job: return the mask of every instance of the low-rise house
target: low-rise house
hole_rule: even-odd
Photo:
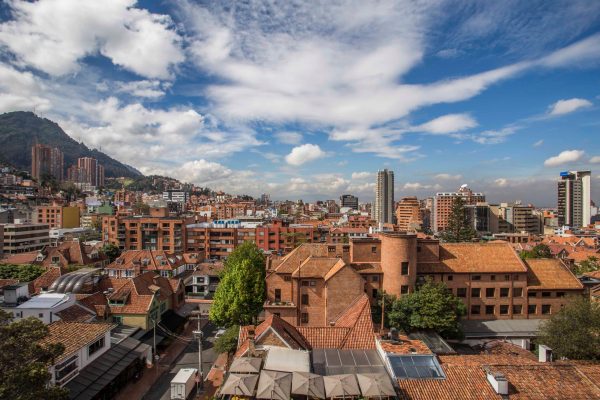
[[[114,322],[140,328],[147,331],[156,323],[160,322],[162,316],[169,310],[177,311],[184,301],[184,291],[182,282],[178,279],[168,279],[157,275],[153,272],[145,272],[134,278],[104,278],[99,283],[99,288],[104,293]],[[88,306],[102,306],[106,304],[98,296],[87,300]]]
[[[54,363],[50,368],[51,378],[51,383],[58,386],[63,386],[76,377],[80,371],[96,359],[110,349],[110,331],[114,328],[114,324],[104,323],[92,323],[70,322],[59,321],[48,324],[49,335],[40,342],[41,346],[51,344],[60,343],[65,347],[65,351]]]
[[[197,266],[191,274],[184,279],[186,295],[191,296],[199,296],[205,298],[212,298],[220,281],[220,275],[223,270],[223,263],[219,262],[209,262],[198,264]]]
[[[117,278],[133,278],[147,271],[152,271],[157,273],[166,278],[175,277],[180,275],[190,268],[189,264],[182,254],[168,253],[164,251],[154,250],[129,250],[122,253],[116,260],[106,267],[107,272],[110,277]]]

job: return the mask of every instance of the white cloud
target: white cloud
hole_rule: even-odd
[[[280,142],[284,144],[288,144],[295,145],[300,144],[303,138],[302,134],[295,132],[278,132],[274,134],[275,138]]]
[[[571,113],[580,109],[592,106],[591,102],[585,99],[575,98],[570,99],[560,100],[550,106],[548,113],[553,116],[562,115],[566,114]]]
[[[448,134],[462,131],[478,126],[477,122],[468,114],[449,114],[434,119],[428,122],[413,128],[416,130],[427,132],[433,134]]]
[[[543,139],[541,140],[536,141],[533,145],[533,147],[539,147],[543,145],[544,141]]]
[[[511,127],[506,127],[499,130],[488,130],[472,136],[471,139],[476,142],[482,144],[497,144],[505,142],[507,137],[512,135],[520,128],[513,126],[509,126]]]
[[[287,163],[294,166],[298,166],[311,161],[324,157],[326,153],[322,151],[318,145],[310,144],[305,144],[293,148],[291,152],[285,157]]]
[[[89,55],[101,54],[111,60],[113,64],[143,76],[154,78],[170,78],[172,67],[184,60],[180,37],[174,29],[170,16],[154,14],[143,9],[135,8],[136,0],[98,1],[62,0],[41,0],[36,2],[10,1],[9,5],[13,20],[0,24],[0,43],[12,52],[20,65],[28,65],[52,75],[58,76],[77,71],[80,60]]]
[[[579,161],[584,155],[584,151],[580,150],[566,150],[555,156],[551,157],[545,160],[544,165],[547,167],[553,167],[575,162]]]
[[[374,180],[375,178],[375,173],[363,171],[364,172],[354,172],[351,174],[351,178],[353,181],[356,180]]]
[[[460,180],[462,177],[462,175],[458,174],[457,175],[453,175],[445,173],[441,173],[434,176],[435,179],[442,180]]]
[[[600,163],[600,156],[594,156],[588,161],[591,163],[595,164]]]
[[[170,84],[156,80],[140,80],[142,81],[117,82],[118,89],[117,92],[126,93],[136,97],[155,99],[163,96],[166,94],[166,90],[170,87]]]
[[[509,182],[506,178],[499,178],[494,181],[494,182],[496,186],[500,187],[504,187],[508,186]]]
[[[427,189],[432,189],[437,190],[441,189],[441,185],[437,184],[433,185],[429,184],[424,184],[417,182],[408,182],[403,185],[403,190],[415,191]]]

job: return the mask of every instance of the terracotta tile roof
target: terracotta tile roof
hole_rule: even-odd
[[[108,331],[112,329],[115,325],[107,323],[93,323],[71,322],[58,321],[48,325],[49,335],[39,342],[41,345],[61,343],[65,346],[65,350],[61,356],[57,363],[65,359],[83,347],[92,343],[104,335]]]
[[[173,254],[158,250],[131,250],[127,251],[124,251],[117,259],[107,266],[107,269],[134,269],[138,268],[142,271],[149,271],[166,270],[170,271],[176,269],[185,263],[182,254]]]
[[[0,260],[0,264],[19,264],[17,265],[26,264],[35,264],[38,254],[37,250],[32,252],[28,252],[15,254],[8,254],[3,256]]]
[[[597,384],[600,373],[600,364],[567,362],[539,363],[533,354],[508,343],[497,341],[489,344],[480,354],[443,356],[439,357],[446,379],[414,379],[398,380],[402,399],[456,399],[460,400],[483,399],[502,399],[493,390],[486,377],[486,370],[505,375],[509,383],[509,398],[522,400],[551,399],[600,399],[600,388]]]
[[[429,348],[423,341],[415,339],[411,339],[405,335],[399,335],[398,341],[388,341],[384,340],[380,341],[380,345],[383,350],[388,353],[399,354],[432,354],[432,352]]]
[[[600,259],[600,255],[597,250],[590,250],[572,249],[574,250],[570,251],[567,257],[568,258],[572,260],[576,263],[578,263],[586,260],[591,257],[596,257],[594,258]]]
[[[381,268],[380,263],[353,263],[349,265],[354,269],[354,270],[360,274],[368,274],[383,273],[383,272]]]
[[[3,287],[13,285],[18,283],[20,282],[16,279],[0,279],[0,289],[5,288]]]
[[[422,262],[418,264],[418,269],[420,273],[493,273],[526,272],[527,268],[521,260],[510,244],[506,243],[489,243],[485,244],[477,243],[442,243],[439,248],[440,258],[440,262]]]
[[[584,275],[591,277],[597,278],[600,279],[600,270],[596,271],[594,271],[585,273]]]
[[[327,281],[337,274],[341,270],[346,267],[346,265],[342,259],[338,259],[338,262],[328,271],[324,277],[324,280]]]
[[[528,276],[528,287],[535,289],[582,289],[583,285],[560,259],[531,259],[526,261],[529,267]]]
[[[71,306],[56,313],[56,314],[62,321],[69,322],[88,322],[96,317],[96,313],[86,307],[78,304],[75,304]]]
[[[82,242],[74,240],[76,241],[66,241],[61,243],[56,246],[46,246],[41,252],[44,256],[43,261],[37,263],[48,268],[58,265],[65,267],[71,265],[77,265],[88,266],[102,263],[107,260],[107,257],[92,246],[85,246]],[[59,258],[59,262],[53,262],[53,259]]]
[[[269,330],[273,330],[280,337],[293,349],[303,349],[307,350],[311,348],[310,345],[294,326],[285,321],[279,317],[271,315],[255,328],[255,343],[260,344],[261,339]],[[238,341],[238,349],[236,352],[236,356],[241,356],[248,350],[248,332],[250,328],[249,326],[241,326]]]
[[[33,282],[34,293],[40,293],[42,289],[46,289],[51,286],[51,284],[63,274],[67,273],[67,270],[61,267],[51,267],[50,269],[38,277]]]
[[[215,277],[220,275],[224,268],[224,264],[221,262],[216,262],[214,263],[204,263],[198,264],[192,274],[193,275],[215,276]]]
[[[325,257],[316,257],[310,256],[300,264],[300,265],[292,274],[293,277],[310,278],[325,278],[328,272],[341,261],[339,258],[332,257],[323,258]]]
[[[101,292],[97,292],[93,294],[76,294],[76,299],[87,308],[94,309],[98,317],[105,318],[109,313],[110,315],[110,310],[106,296]]]
[[[292,273],[298,269],[298,267],[310,257],[331,258],[328,250],[330,246],[338,246],[330,244],[303,243],[281,259],[281,261],[275,269],[278,273]]]
[[[374,330],[371,317],[370,303],[368,297],[363,294],[354,301],[334,322],[335,326],[323,327],[298,327],[299,332],[303,335],[313,348],[363,349],[371,349],[375,348]]]
[[[351,330],[351,328],[341,327],[298,327],[297,329],[310,344],[312,348],[325,348],[340,349],[344,348],[344,341]]]
[[[481,366],[448,365],[443,363],[442,368],[446,377],[445,379],[415,379],[397,380],[400,394],[399,398],[403,400],[427,400],[431,399],[442,400],[475,400],[502,399],[495,392],[491,386],[487,381],[485,372]]]

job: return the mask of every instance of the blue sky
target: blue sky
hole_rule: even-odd
[[[469,2],[456,0],[320,2],[210,1],[50,0],[27,2],[9,0],[0,4],[0,112],[31,109],[58,122],[69,135],[147,173],[158,173],[233,193],[270,193],[273,199],[326,199],[353,192],[366,202],[374,197],[374,175],[381,167],[395,170],[397,197],[412,195],[424,197],[439,191],[453,190],[466,183],[495,202],[520,200],[542,206],[555,206],[556,178],[561,170],[600,169],[600,4],[597,0]],[[600,203],[600,172],[594,172],[593,199]]]

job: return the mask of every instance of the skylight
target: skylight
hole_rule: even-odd
[[[446,378],[441,367],[433,355],[412,355],[410,356],[389,356],[390,364],[396,379],[441,379]]]

